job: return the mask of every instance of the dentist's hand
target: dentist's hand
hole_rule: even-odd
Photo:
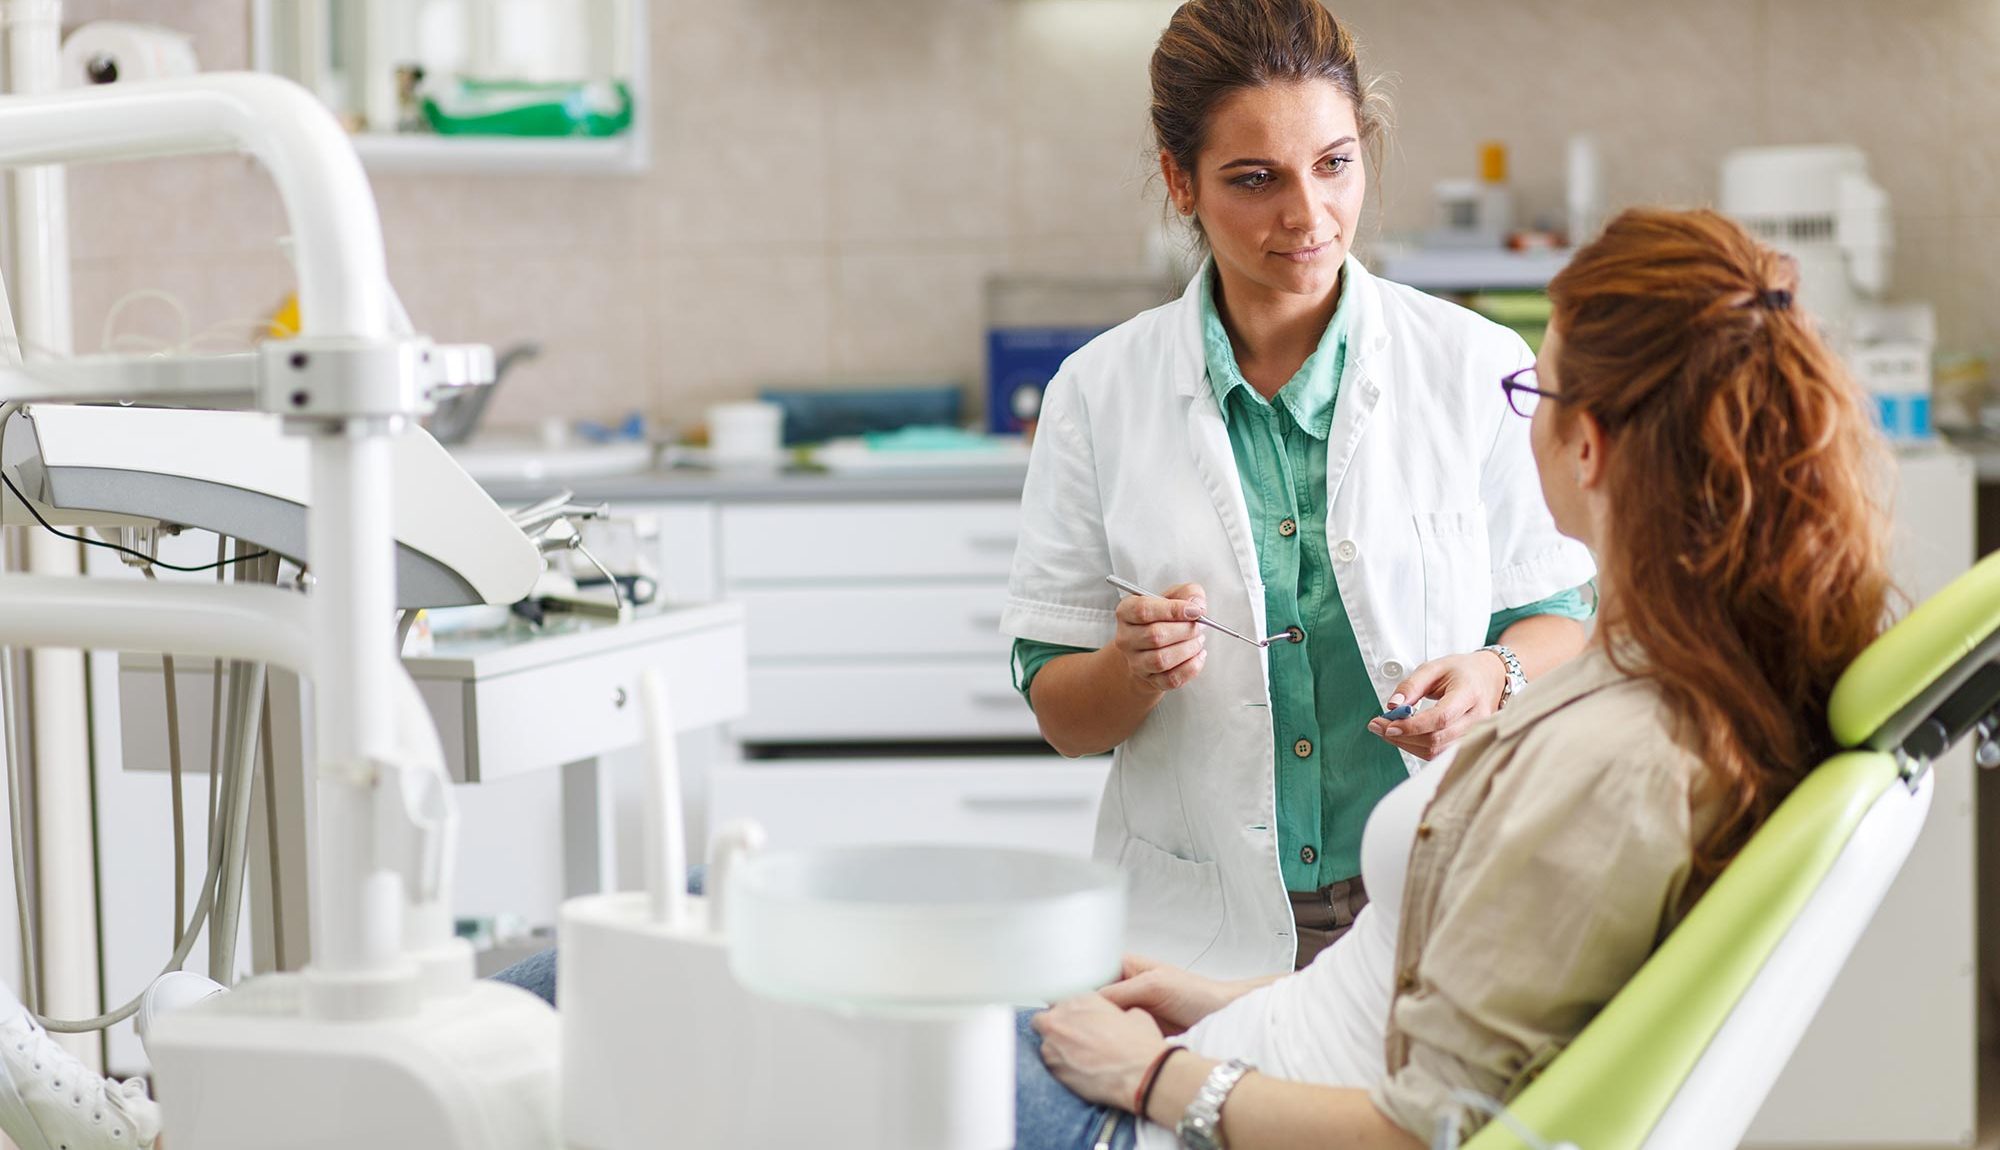
[[[1419,666],[1395,688],[1388,703],[1393,707],[1430,697],[1437,703],[1402,720],[1389,721],[1378,717],[1368,722],[1368,729],[1400,749],[1429,761],[1455,744],[1479,720],[1497,711],[1506,680],[1506,665],[1490,652],[1474,652],[1437,659]]]
[[[1204,630],[1192,621],[1206,613],[1205,591],[1197,584],[1185,583],[1168,590],[1160,597],[1130,595],[1120,599],[1116,608],[1117,626],[1113,644],[1132,679],[1146,688],[1162,693],[1183,687],[1200,673],[1206,659]]]

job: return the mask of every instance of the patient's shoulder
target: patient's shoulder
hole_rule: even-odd
[[[1616,659],[1595,646],[1537,683],[1554,697],[1542,700],[1537,714],[1523,715],[1510,729],[1503,725],[1499,738],[1512,743],[1509,768],[1545,776],[1537,785],[1582,786],[1613,792],[1692,791],[1703,772],[1701,759],[1688,744],[1688,734],[1658,682],[1646,676],[1636,660]]]

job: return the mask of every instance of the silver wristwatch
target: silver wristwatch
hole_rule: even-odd
[[[1187,1150],[1225,1150],[1220,1133],[1221,1112],[1229,1094],[1246,1074],[1256,1068],[1241,1059],[1232,1059],[1213,1069],[1188,1106],[1176,1128],[1176,1134],[1181,1146]]]
[[[1518,693],[1526,687],[1527,681],[1521,664],[1515,653],[1505,645],[1493,644],[1479,649],[1496,654],[1505,663],[1506,677],[1498,707],[1502,708]]]

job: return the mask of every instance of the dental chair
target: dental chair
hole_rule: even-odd
[[[1929,765],[1967,733],[1976,733],[1982,766],[2000,753],[2000,553],[1980,562],[1880,637],[1843,674],[1829,703],[1829,724],[1842,751],[1812,772],[1780,806],[1647,964],[1561,1055],[1506,1106],[1512,1118],[1547,1141],[1586,1150],[1714,1150],[1738,1145],[1914,845],[1933,799]],[[1466,1143],[1466,1150],[1535,1148],[1507,1124],[1496,1120]]]

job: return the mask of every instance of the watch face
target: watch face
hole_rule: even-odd
[[[1177,1134],[1182,1146],[1189,1150],[1221,1150],[1219,1143],[1215,1140],[1213,1123],[1205,1116],[1185,1119],[1178,1125]]]

